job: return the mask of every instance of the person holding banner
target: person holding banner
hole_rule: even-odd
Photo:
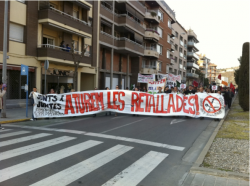
[[[163,92],[167,94],[171,93],[171,91],[168,86],[166,88],[165,86],[165,91]]]
[[[107,114],[111,115],[111,111],[107,111],[109,112],[106,112],[105,116],[109,115]],[[109,87],[106,87],[105,90],[110,90]]]
[[[195,93],[192,86],[190,85],[189,84],[189,89],[184,92],[185,95],[195,94]]]
[[[165,92],[162,92],[162,88],[160,87],[158,87],[158,93],[163,93]]]

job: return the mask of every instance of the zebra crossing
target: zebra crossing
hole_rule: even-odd
[[[32,134],[32,132],[27,130],[15,131],[15,129],[6,129],[5,131],[1,131],[0,136],[0,162],[9,160],[9,159],[30,153],[33,153],[38,150],[41,150],[71,141],[72,142],[78,138],[64,135],[60,137],[53,137],[53,134],[45,133]],[[116,144],[116,145],[68,167],[58,171],[44,178],[40,178],[38,177],[36,181],[30,184],[32,186],[61,186],[70,184],[87,175],[92,172],[124,155],[125,153],[129,153],[134,147],[127,145]],[[8,183],[8,181],[24,174],[28,174],[32,171],[54,163],[63,159],[92,148],[96,148],[105,142],[99,140],[87,140],[59,150],[22,162],[19,162],[11,166],[1,169],[0,170],[0,186],[2,182]],[[153,151],[149,151],[121,172],[117,172],[117,175],[103,183],[102,186],[136,186],[154,170],[165,159],[169,156],[169,154]],[[1,148],[21,143],[23,142],[29,142],[31,144],[17,148],[7,150],[2,152]],[[33,143],[32,140],[40,140],[40,142]],[[52,139],[44,140],[47,137],[52,137]],[[5,138],[9,138],[11,137],[15,139],[8,139],[4,141]],[[25,134],[28,136],[21,137]]]

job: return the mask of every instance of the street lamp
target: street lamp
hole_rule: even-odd
[[[8,23],[8,0],[5,0],[4,18],[4,27],[3,44],[3,61],[2,76],[2,80],[4,84],[7,84],[7,77],[6,75],[7,71],[7,67],[6,69],[7,65],[7,31],[8,27],[7,29]],[[2,114],[2,118],[6,118],[6,93],[3,98],[3,105]]]

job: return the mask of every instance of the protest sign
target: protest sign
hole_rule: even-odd
[[[215,85],[213,85],[212,88],[213,91],[216,91],[217,90],[217,86]]]
[[[149,80],[152,81],[156,80],[155,79],[155,74],[143,75],[139,73],[138,74],[138,81],[136,82],[141,83],[148,83]]]
[[[162,91],[164,91],[166,84],[166,78],[165,78],[163,79],[162,79],[158,81],[148,81],[148,88],[147,86],[148,93],[153,94],[157,93],[160,86],[162,89]]]
[[[175,94],[176,93],[170,94],[150,94],[136,91],[120,90],[105,90],[101,91],[96,91],[73,92],[62,94],[51,94],[43,95],[38,93],[34,93],[34,102],[33,113],[35,118],[60,117],[67,117],[89,115],[109,111],[128,114],[148,115],[155,116],[181,116],[200,117],[223,118],[225,114],[224,100],[222,95],[215,93],[210,94],[204,93],[199,93],[191,95]]]
[[[186,88],[186,84],[181,84],[180,87],[181,89],[185,89]]]

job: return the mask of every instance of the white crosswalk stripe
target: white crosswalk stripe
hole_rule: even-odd
[[[4,138],[13,136],[25,134],[30,133],[30,131],[17,131],[19,132],[15,132],[3,134],[0,135],[0,138]]]
[[[14,144],[23,142],[31,140],[40,138],[45,137],[53,134],[43,133],[39,133],[41,134],[37,134],[29,136],[18,138],[10,140],[5,141],[1,141],[0,143],[0,147],[6,146]]]
[[[90,140],[85,142],[66,148],[37,158],[18,164],[1,170],[0,171],[0,182],[7,180],[25,173],[41,167],[70,156],[77,153],[85,150],[100,144],[103,142],[98,141]]]
[[[34,144],[26,146],[11,150],[0,153],[0,161],[3,160],[14,157],[24,154],[41,149],[55,145],[68,141],[75,139],[75,137],[63,136],[58,138],[57,138]]]
[[[5,130],[0,130],[0,134],[2,132],[11,131],[13,129],[3,129]]]
[[[90,158],[77,164],[62,171],[58,173],[44,179],[38,182],[31,185],[32,186],[62,186],[67,185],[91,172],[109,162],[125,153],[133,148],[133,147],[126,146],[122,145],[117,145],[113,147]]]
[[[145,155],[127,168],[121,172],[104,184],[101,186],[135,186],[141,181],[165,159],[168,155],[168,154],[152,151],[151,151]]]

